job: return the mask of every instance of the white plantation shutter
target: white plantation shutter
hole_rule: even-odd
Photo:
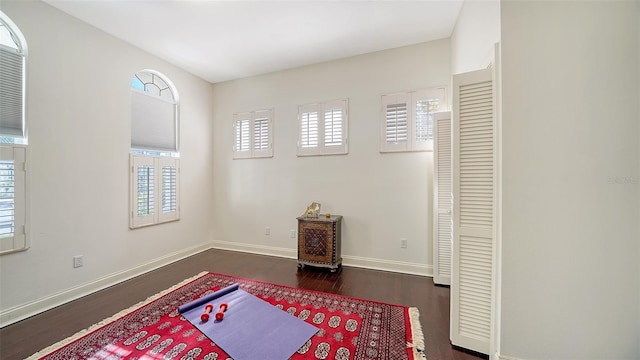
[[[234,136],[233,159],[248,158],[269,157],[273,156],[273,146],[272,142],[273,136],[273,110],[261,110],[234,114]]]
[[[411,109],[409,103],[409,95],[406,93],[397,94],[383,95],[381,100],[383,117],[382,126],[381,130],[382,134],[381,151],[385,152],[392,151],[405,151],[409,150],[410,127]]]
[[[233,151],[233,158],[246,158],[251,156],[250,148],[251,140],[251,135],[250,131],[251,121],[251,112],[246,112],[244,113],[239,113],[234,115],[234,135],[235,135]]]
[[[311,148],[318,147],[319,144],[318,139],[318,112],[314,111],[310,111],[308,112],[304,112],[301,117],[301,146],[305,148]]]
[[[450,285],[451,271],[452,247],[452,208],[453,204],[452,193],[452,137],[451,114],[448,112],[444,113],[437,113],[433,115],[435,132],[434,161],[434,212],[435,216],[434,223],[434,275],[433,279],[434,283],[444,285]]]
[[[453,344],[486,354],[490,349],[493,294],[493,262],[495,245],[495,232],[494,232],[496,197],[494,189],[496,168],[495,137],[494,94],[491,70],[481,70],[454,76],[453,159],[454,199],[453,240],[453,267],[451,293],[451,340]]]
[[[323,154],[343,154],[347,152],[347,143],[346,139],[347,131],[346,125],[347,113],[347,100],[335,100],[337,101],[326,102],[322,104],[322,107],[324,115],[324,133]]]
[[[342,144],[342,110],[331,110],[329,111],[325,111],[325,119],[324,123],[325,127],[325,146],[338,146]]]
[[[257,118],[254,122],[254,137],[253,148],[255,151],[259,151],[268,149],[269,145],[269,118]]]
[[[299,132],[298,151],[298,155],[318,154],[320,145],[319,140],[319,122],[320,104],[306,104],[308,105],[299,106]]]
[[[131,181],[132,187],[131,191],[134,196],[132,196],[131,213],[131,218],[130,227],[134,228],[144,226],[155,224],[156,214],[156,177],[157,177],[154,157],[150,156],[143,156],[131,155],[131,169],[132,177]]]
[[[252,157],[273,157],[273,110],[261,110],[253,112],[253,135],[252,142],[253,144]]]
[[[348,150],[348,99],[328,101],[329,102],[308,104],[299,106],[298,117],[299,123],[298,156],[315,155],[325,155],[346,154]]]
[[[156,159],[157,169],[159,169],[159,189],[158,194],[160,198],[158,216],[158,222],[165,222],[179,219],[179,163],[178,158],[162,157]]]
[[[130,154],[131,168],[131,186],[132,198],[130,228],[136,228],[179,219],[179,159],[170,157],[161,157]]]
[[[26,148],[22,147],[6,146],[0,146],[0,254],[28,249],[28,241],[26,233],[27,205],[27,195]]]

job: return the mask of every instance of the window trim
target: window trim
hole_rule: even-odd
[[[380,153],[404,152],[433,151],[433,114],[449,110],[447,95],[447,86],[440,86],[425,89],[385,94],[381,96],[380,105]],[[407,121],[406,128],[406,140],[395,142],[387,142],[387,109],[390,104],[406,104],[406,117]],[[431,118],[431,137],[424,141],[418,141],[416,137],[417,119],[416,109],[419,101],[433,99],[435,98],[440,99],[437,111],[430,112]]]
[[[313,156],[336,155],[344,155],[348,154],[348,121],[349,115],[348,98],[340,99],[322,102],[309,103],[298,106],[298,115],[297,117],[298,127],[297,156]],[[333,110],[340,110],[342,115],[341,120],[341,143],[327,145],[326,140],[326,115]],[[317,141],[317,145],[313,146],[304,146],[303,116],[310,113],[317,113],[317,126],[316,131]]]

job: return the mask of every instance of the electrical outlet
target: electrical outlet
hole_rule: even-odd
[[[266,227],[265,230],[265,235],[270,235],[270,227]]]
[[[295,239],[296,235],[296,230],[292,229],[290,231],[290,238]]]
[[[82,267],[83,265],[83,255],[78,255],[73,257],[73,267],[75,268]]]
[[[407,239],[405,238],[401,238],[400,241],[400,247],[403,248],[407,248]]]

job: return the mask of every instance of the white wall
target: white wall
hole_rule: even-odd
[[[4,1],[1,10],[10,17],[26,37],[29,49],[27,68],[29,150],[31,171],[30,226],[31,248],[27,251],[0,257],[1,287],[0,301],[3,314],[22,307],[34,305],[28,312],[46,304],[37,301],[56,295],[51,301],[64,301],[67,296],[58,293],[110,278],[119,279],[118,274],[168,258],[187,254],[207,245],[211,232],[209,217],[211,210],[210,204],[212,180],[211,105],[212,85],[202,80],[79,21],[39,1]],[[130,80],[135,72],[145,68],[156,69],[169,77],[177,87],[181,102],[181,221],[135,230],[128,228],[129,198],[128,154],[130,147]],[[84,254],[84,268],[72,269],[72,256]]]
[[[477,70],[485,68],[492,62],[494,53],[494,44],[500,41],[500,0],[488,0],[486,1],[464,1],[453,32],[451,36],[451,47],[452,73],[455,74]]]
[[[432,232],[431,197],[433,157],[431,152],[380,154],[379,149],[380,95],[387,93],[450,84],[449,43],[447,39],[259,76],[214,85],[214,179],[213,238],[219,246],[296,257],[296,240],[289,237],[290,229],[297,229],[297,218],[312,201],[322,203],[322,211],[343,215],[343,253],[346,263],[361,260],[367,265],[406,266],[407,271],[430,272],[432,265]],[[296,157],[297,125],[297,105],[339,98],[349,98],[349,154],[338,156]],[[232,115],[236,112],[262,109],[275,108],[274,157],[266,159],[232,160]],[[400,238],[408,238],[408,248],[400,249]],[[271,236],[264,235],[266,226],[271,228]]]
[[[640,359],[639,337],[640,329],[639,294],[640,290],[639,171],[639,83],[638,2],[545,2],[501,2],[503,125],[503,261],[501,354],[525,359]]]

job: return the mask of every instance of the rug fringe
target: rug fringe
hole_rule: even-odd
[[[60,341],[41,350],[27,358],[24,360],[36,360],[52,352],[57,349],[62,347],[113,321],[148,304],[169,293],[209,273],[204,271],[173,286],[161,292],[151,296],[144,300],[103,320]]]
[[[426,360],[426,354],[424,353],[425,347],[424,336],[419,318],[419,309],[415,307],[410,307],[408,310],[411,328],[411,333],[412,335],[411,342],[407,342],[407,347],[413,350],[414,359],[421,359]]]

